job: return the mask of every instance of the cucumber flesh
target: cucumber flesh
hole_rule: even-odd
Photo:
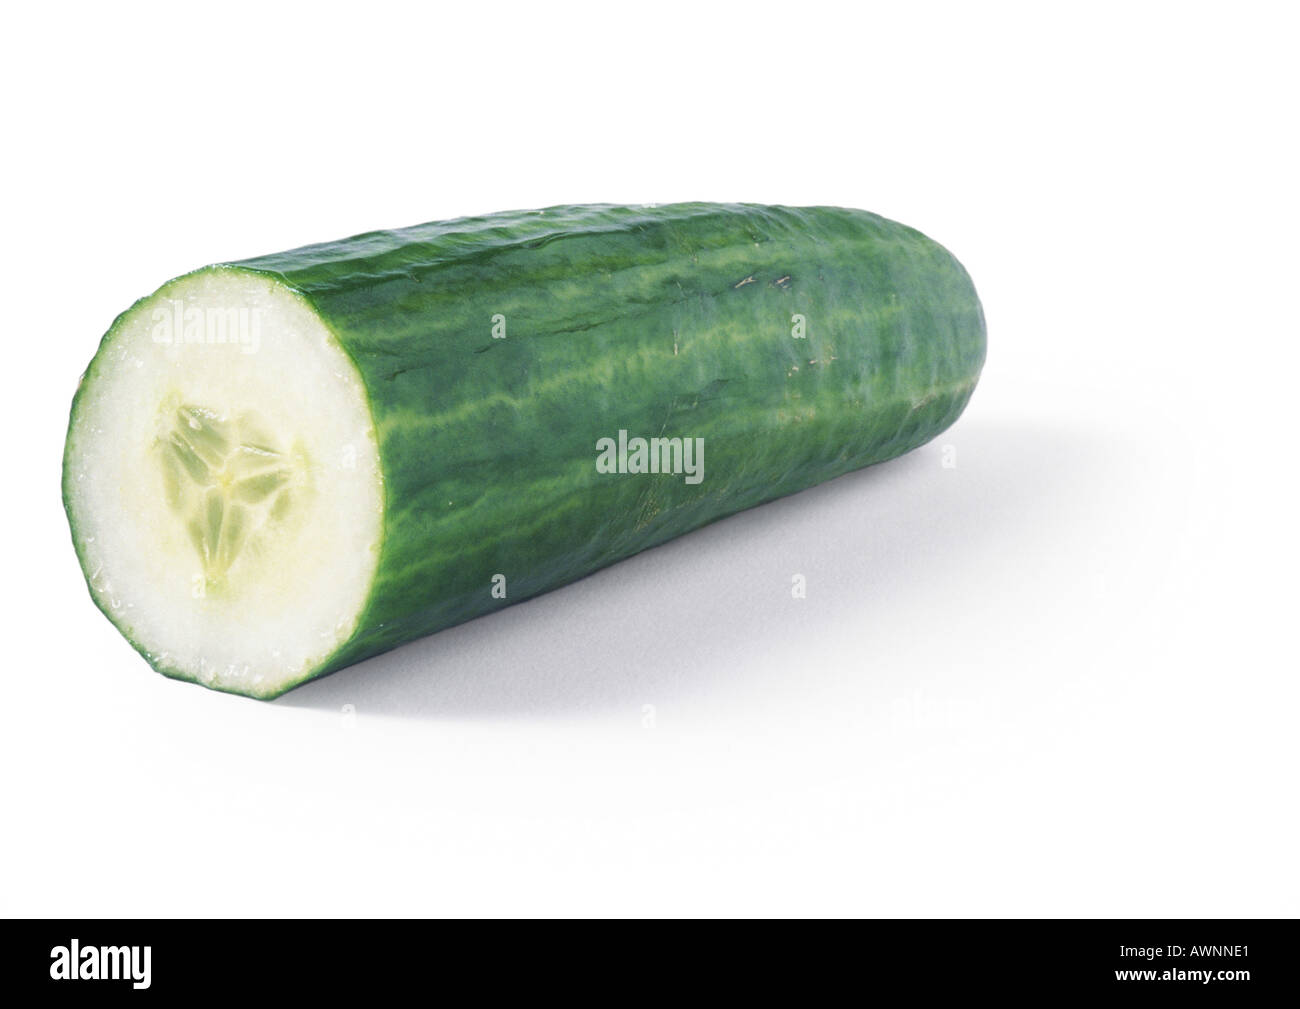
[[[383,489],[376,438],[360,375],[331,333],[300,296],[270,278],[237,269],[211,269],[178,279],[132,308],[115,325],[80,388],[66,455],[66,502],[94,599],[155,666],[175,676],[242,693],[270,696],[318,665],[353,634],[375,570],[382,539]]]

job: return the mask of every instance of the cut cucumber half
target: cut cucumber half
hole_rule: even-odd
[[[102,610],[158,669],[170,675],[241,693],[268,697],[303,679],[346,641],[356,629],[379,558],[383,527],[383,488],[376,435],[360,373],[336,339],[301,296],[271,277],[235,268],[213,268],[179,278],[131,308],[115,323],[79,390],[66,450],[64,496],[92,594]]]
[[[859,210],[694,203],[655,207],[571,206],[462,219],[374,233],[207,269],[176,279],[120,316],[104,339],[74,399],[65,456],[64,498],[76,547],[95,602],[157,670],[211,687],[262,697],[559,586],[728,515],[904,453],[932,439],[958,418],[976,386],[985,355],[984,317],[970,277],[946,249],[912,229]]]

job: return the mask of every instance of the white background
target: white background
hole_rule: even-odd
[[[799,4],[526,7],[242,4],[10,11],[4,64],[5,140],[5,635],[0,911],[26,915],[463,914],[1298,915],[1296,639],[1297,121],[1296,24],[1285,6]],[[425,640],[266,705],[157,677],[92,607],[58,499],[67,404],[103,330],[136,297],[196,266],[423,220],[562,202],[716,200],[861,206],[916,226],[950,247],[972,273],[989,319],[989,362],[969,410],[953,429],[915,454],[724,522],[538,600]],[[792,574],[807,576],[807,599],[791,598]]]

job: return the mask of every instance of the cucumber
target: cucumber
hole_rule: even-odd
[[[910,228],[859,210],[695,203],[667,206],[569,206],[429,223],[206,268],[173,280],[117,317],[74,395],[64,459],[63,496],[77,553],[95,603],[158,672],[220,690],[267,698],[398,645],[550,590],[714,520],[898,455],[929,441],[958,418],[971,396],[985,357],[985,324],[967,272],[944,248]]]

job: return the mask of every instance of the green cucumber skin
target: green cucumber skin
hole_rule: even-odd
[[[944,248],[913,229],[860,210],[696,203],[655,207],[569,206],[425,224],[228,264],[274,275],[308,299],[355,362],[366,385],[380,447],[386,494],[385,535],[375,582],[354,636],[306,680],[563,585],[712,521],[906,452],[932,439],[958,419],[985,362],[986,333],[981,306],[967,272]],[[680,475],[598,474],[596,441],[627,435],[704,438],[704,480],[692,486]],[[489,589],[497,573],[507,578],[507,599],[494,599]],[[491,338],[492,317],[506,317],[506,339]],[[806,339],[791,338],[795,313],[806,318]]]

